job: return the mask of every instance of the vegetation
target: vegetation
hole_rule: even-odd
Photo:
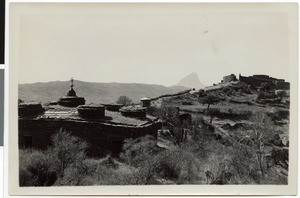
[[[60,185],[66,185],[71,183],[79,184],[81,179],[80,175],[88,171],[84,161],[86,157],[85,151],[87,147],[87,144],[76,137],[70,135],[70,133],[61,130],[56,134],[52,138],[53,146],[49,148],[45,151],[31,150],[20,150],[20,186],[37,186]]]
[[[217,103],[221,100],[219,98],[213,95],[209,95],[205,96],[202,100],[201,98],[203,104],[207,104],[207,109],[209,109],[210,105],[213,104]]]
[[[127,106],[131,105],[132,101],[131,99],[130,99],[126,96],[122,96],[118,97],[118,99],[116,101],[117,104],[121,104],[125,106]]]
[[[110,156],[100,159],[89,158],[86,154],[88,144],[67,132],[62,130],[52,137],[53,145],[44,151],[32,150],[20,150],[20,186],[29,186],[74,185],[139,185],[162,184],[287,184],[288,179],[288,144],[278,143],[281,137],[287,135],[288,125],[281,121],[289,120],[289,109],[285,107],[280,107],[257,104],[257,100],[273,98],[274,94],[265,89],[261,92],[252,90],[248,87],[236,85],[235,87],[224,87],[218,90],[206,91],[202,90],[197,93],[180,95],[157,99],[157,103],[147,109],[147,113],[161,119],[163,124],[162,130],[158,134],[158,139],[148,136],[125,140],[122,151],[119,156],[114,158]],[[118,100],[119,104],[130,105],[131,101],[127,96],[121,96]],[[191,120],[184,116],[188,111],[192,115]],[[282,94],[281,98],[285,100],[287,96]]]

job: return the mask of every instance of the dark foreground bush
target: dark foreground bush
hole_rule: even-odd
[[[60,131],[52,137],[53,142],[53,146],[46,151],[28,150],[20,150],[20,162],[19,169],[20,177],[19,175],[20,186],[40,186],[63,185],[79,185],[82,178],[88,174],[90,167],[86,164],[85,160],[86,158],[85,151],[87,147],[87,144],[76,137],[71,136],[69,132]]]
[[[50,186],[54,184],[57,178],[57,176],[53,169],[52,170],[50,159],[48,155],[41,151],[31,150],[21,150],[20,153],[20,162],[19,171],[20,177],[19,175],[20,181],[19,179],[20,186]]]

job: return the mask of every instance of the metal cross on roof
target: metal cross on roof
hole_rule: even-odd
[[[74,81],[73,78],[73,76],[70,81],[70,86],[72,90],[74,86],[73,81]]]

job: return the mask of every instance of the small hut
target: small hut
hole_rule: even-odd
[[[140,99],[142,103],[142,107],[150,107],[151,103],[151,99],[149,98],[145,97]]]

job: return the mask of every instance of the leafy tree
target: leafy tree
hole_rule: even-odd
[[[126,96],[119,96],[116,102],[117,104],[121,104],[125,106],[129,106],[132,102],[132,100]]]
[[[206,104],[208,105],[207,108],[208,110],[211,104],[215,104],[219,102],[220,100],[219,98],[213,95],[209,95],[205,96],[202,100],[202,104]]]
[[[60,177],[63,177],[66,169],[72,165],[75,166],[80,167],[80,165],[86,158],[86,150],[88,146],[86,142],[83,141],[78,138],[71,135],[70,133],[63,130],[60,130],[59,132],[52,137],[53,145],[52,147],[48,149],[48,153],[51,157],[52,159],[53,167]]]
[[[266,145],[270,140],[273,136],[274,130],[274,124],[270,118],[265,114],[261,113],[256,115],[252,117],[253,127],[252,126],[253,136],[254,145],[253,148],[252,148],[256,155],[262,176],[263,177],[265,176],[264,157],[266,153],[265,152],[265,147]]]

